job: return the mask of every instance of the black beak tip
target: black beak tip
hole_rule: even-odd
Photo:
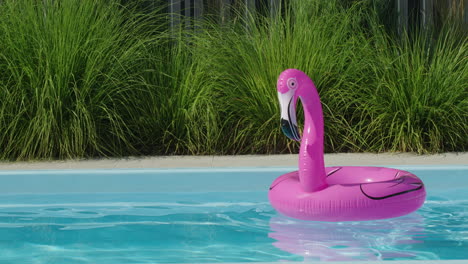
[[[287,120],[283,119],[281,119],[281,128],[284,134],[289,138],[293,140],[300,141],[300,139],[298,127]]]

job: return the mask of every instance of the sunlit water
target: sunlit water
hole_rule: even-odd
[[[335,261],[358,260],[418,260],[441,259],[468,259],[468,190],[462,187],[431,191],[424,206],[415,213],[403,217],[379,221],[332,223],[300,221],[278,215],[268,203],[266,191],[256,192],[157,193],[71,194],[50,194],[32,195],[11,194],[0,196],[0,263],[48,263],[97,263],[101,264],[140,263],[209,262],[297,261],[310,260]]]

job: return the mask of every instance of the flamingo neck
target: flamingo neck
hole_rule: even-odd
[[[324,126],[322,108],[318,93],[314,86],[313,89],[307,89],[306,92],[299,95],[301,99],[304,110],[305,121],[299,156],[299,177],[301,186],[305,192],[312,192],[319,191],[327,187],[326,176],[324,162],[324,146],[323,142],[324,138]]]

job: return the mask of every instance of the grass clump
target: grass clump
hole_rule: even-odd
[[[145,44],[155,32],[154,20],[134,12],[112,0],[67,0],[59,1],[47,0],[43,1],[29,0],[5,0],[0,3],[0,137],[1,159],[71,158],[75,157],[137,153],[133,146],[135,140],[134,133],[130,128],[130,122],[142,114],[135,98],[146,97],[148,92],[137,85],[144,62],[147,58],[145,51]]]
[[[466,151],[468,144],[467,134],[468,130],[468,38],[454,27],[445,27],[436,38],[427,31],[419,31],[410,36],[406,34],[399,39],[389,37],[379,28],[374,29],[373,46],[375,52],[369,57],[369,65],[372,70],[372,83],[356,91],[356,97],[360,97],[359,104],[354,117],[355,128],[363,140],[362,148],[371,151],[395,151],[425,153],[448,151]]]
[[[151,59],[145,67],[146,71],[142,76],[142,84],[151,91],[149,97],[141,98],[139,105],[144,108],[146,112],[140,118],[137,126],[133,129],[141,141],[137,148],[144,154],[213,154],[217,153],[221,133],[220,120],[220,113],[216,107],[217,91],[212,87],[217,84],[216,78],[210,74],[210,65],[194,44],[194,36],[187,36],[189,32],[179,29],[173,37],[168,39],[163,46],[158,44],[149,46],[149,55]]]

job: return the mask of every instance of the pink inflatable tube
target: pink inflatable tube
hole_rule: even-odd
[[[324,167],[323,150],[323,120],[322,109],[318,93],[311,79],[301,71],[294,69],[288,69],[281,73],[278,79],[277,87],[281,108],[281,124],[283,132],[290,138],[301,142],[299,157],[299,170],[282,175],[273,182],[269,191],[269,200],[273,207],[282,214],[295,218],[306,220],[325,221],[356,221],[381,219],[401,216],[415,211],[424,203],[426,194],[423,182],[416,176],[409,172],[397,169],[377,167]],[[305,121],[302,141],[297,127],[296,116],[296,103],[298,98],[301,99],[304,110]]]

